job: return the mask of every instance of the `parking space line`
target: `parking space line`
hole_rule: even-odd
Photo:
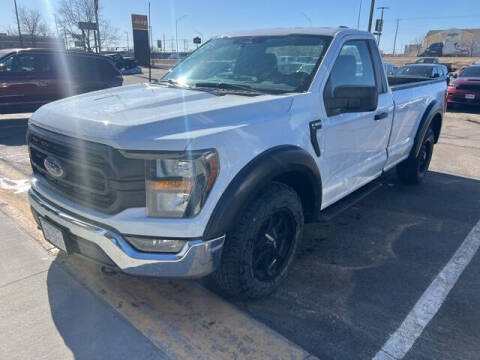
[[[379,352],[375,356],[372,360],[384,360],[401,359],[406,355],[425,328],[438,311],[451,290],[480,247],[480,220],[474,227],[457,250],[450,260],[441,271],[422,295],[400,326],[390,337]]]

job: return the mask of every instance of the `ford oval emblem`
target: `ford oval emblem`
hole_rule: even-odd
[[[64,173],[64,169],[61,163],[56,159],[54,157],[48,156],[44,161],[44,166],[48,173],[52,176],[56,178],[59,178],[63,177]]]

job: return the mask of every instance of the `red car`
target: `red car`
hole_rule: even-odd
[[[480,106],[480,66],[470,66],[463,69],[455,80],[451,81],[448,87],[448,93],[447,100],[448,104],[452,104],[475,105]]]
[[[89,53],[60,51],[45,49],[2,49],[0,53],[0,113],[29,112],[35,110],[43,104],[71,95],[122,85],[124,79],[109,57]]]

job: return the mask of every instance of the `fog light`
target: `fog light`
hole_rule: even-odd
[[[161,239],[154,238],[142,237],[136,237],[128,236],[124,238],[134,247],[139,251],[148,252],[171,253],[177,253],[181,251],[187,241],[183,240]]]

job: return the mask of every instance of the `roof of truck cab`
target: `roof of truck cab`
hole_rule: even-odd
[[[228,33],[220,37],[237,37],[260,36],[274,36],[297,35],[299,34],[304,35],[313,35],[334,36],[341,32],[345,32],[363,34],[371,34],[364,31],[360,31],[355,29],[351,29],[346,27],[297,27],[295,28],[273,28],[267,29],[249,30],[236,32],[232,33]]]

